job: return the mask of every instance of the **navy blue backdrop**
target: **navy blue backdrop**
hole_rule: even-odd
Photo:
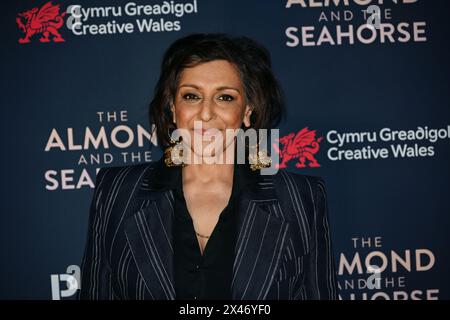
[[[66,288],[63,281],[52,280],[52,276],[66,274],[69,266],[80,264],[86,238],[88,211],[96,169],[104,166],[123,165],[156,160],[162,155],[150,133],[147,108],[156,81],[163,52],[175,39],[193,32],[224,32],[252,37],[266,46],[271,53],[274,69],[286,96],[288,117],[280,126],[280,136],[316,131],[316,141],[306,152],[317,160],[318,167],[307,159],[304,168],[297,168],[298,159],[288,160],[286,170],[324,177],[327,185],[329,208],[341,299],[450,299],[449,253],[450,205],[450,92],[448,1],[402,0],[299,1],[207,0],[66,1],[26,0],[3,4],[1,24],[2,106],[2,165],[0,243],[2,255],[0,269],[0,299],[68,299],[61,294]],[[369,264],[381,267],[379,288],[369,288]],[[37,17],[43,7],[46,15]]]

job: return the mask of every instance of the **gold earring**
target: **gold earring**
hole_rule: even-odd
[[[272,160],[270,156],[268,156],[267,150],[259,150],[259,143],[255,146],[249,146],[249,149],[253,149],[254,151],[256,148],[256,152],[253,152],[249,150],[249,154],[248,159],[250,163],[250,167],[252,171],[261,170],[259,169],[271,167],[270,166],[272,165]],[[245,141],[242,134],[241,136],[240,134],[243,145],[245,145]]]
[[[171,167],[180,166],[180,164],[183,168],[186,164],[183,161],[183,148],[181,140],[175,141],[171,139],[170,140],[170,146],[164,150],[164,161],[167,167]]]
[[[268,155],[266,150],[259,150],[258,146],[255,147],[252,147],[252,149],[256,149],[256,152],[250,152],[249,155],[250,169],[253,171],[259,170],[263,168],[267,168],[271,166],[272,164],[272,160]]]

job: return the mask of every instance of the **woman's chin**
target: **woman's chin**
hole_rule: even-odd
[[[191,146],[191,158],[194,159],[195,157],[197,162],[200,158],[205,160],[201,162],[212,162],[217,163],[217,161],[226,161],[220,158],[226,157],[227,149],[232,145],[232,141],[226,145],[214,145],[214,143],[209,141],[203,141],[201,148],[195,148],[195,146]],[[214,158],[218,159],[214,161]],[[193,159],[193,163],[195,163],[194,161]]]

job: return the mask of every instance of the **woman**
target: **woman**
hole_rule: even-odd
[[[98,174],[91,210],[88,239],[82,266],[80,298],[99,299],[337,299],[337,293],[333,255],[331,249],[324,184],[319,178],[279,171],[276,175],[260,175],[259,170],[271,164],[262,153],[255,164],[236,164],[236,138],[227,138],[225,131],[232,129],[256,129],[269,128],[278,123],[282,114],[283,106],[279,87],[272,72],[268,51],[246,37],[233,38],[223,34],[194,34],[178,40],[167,51],[163,59],[161,73],[150,108],[150,113],[161,143],[166,149],[165,155],[160,161],[125,167],[103,168]],[[226,136],[218,142],[223,148],[207,149],[211,136]],[[176,130],[184,130],[183,138],[174,142],[169,135]],[[220,153],[227,161],[216,162]],[[203,161],[194,163],[194,157]]]

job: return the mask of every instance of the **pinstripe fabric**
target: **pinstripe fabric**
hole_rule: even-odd
[[[246,169],[240,171],[239,177],[245,186],[239,196],[237,210],[239,231],[235,251],[232,284],[232,299],[260,300],[265,299],[337,299],[337,289],[334,264],[327,213],[327,201],[324,183],[320,178],[290,173],[282,171],[273,176],[263,176]],[[175,299],[173,276],[172,222],[173,214],[173,190],[177,169],[167,168],[159,161],[154,163],[123,167],[104,168],[99,171],[90,210],[88,237],[82,265],[82,287],[77,297],[83,299]]]

